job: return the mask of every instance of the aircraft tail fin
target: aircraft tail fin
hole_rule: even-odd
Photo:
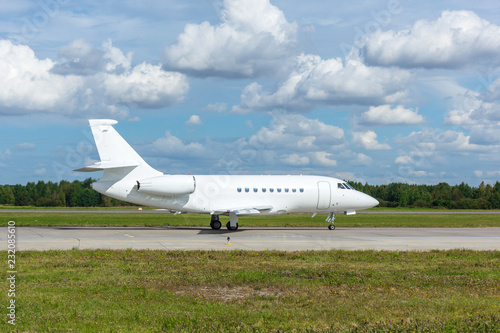
[[[154,169],[145,162],[140,156],[121,136],[113,127],[117,122],[116,120],[106,119],[90,119],[89,121],[96,145],[101,161],[89,166],[75,170],[76,171],[86,172],[99,171],[104,170],[103,178],[123,178],[127,175],[133,173],[135,177],[144,178],[162,175],[162,173]]]

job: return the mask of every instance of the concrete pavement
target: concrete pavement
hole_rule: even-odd
[[[191,250],[230,250],[234,249],[255,250],[282,250],[286,251],[303,250],[328,250],[333,249],[356,250],[370,249],[379,250],[428,250],[437,249],[442,250],[453,249],[500,250],[500,228],[341,228],[331,231],[326,228],[259,228],[243,227],[236,231],[230,231],[226,229],[216,230],[200,227],[141,227],[137,228],[131,227],[16,227],[16,250],[81,249],[155,249],[172,250],[176,249]],[[0,247],[7,250],[7,228],[3,226],[0,230]],[[226,237],[230,237],[229,245]]]

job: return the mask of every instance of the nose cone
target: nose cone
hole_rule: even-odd
[[[378,205],[379,203],[379,201],[372,197],[366,194],[360,192],[358,198],[358,202],[359,208],[357,209],[366,209],[374,207]]]

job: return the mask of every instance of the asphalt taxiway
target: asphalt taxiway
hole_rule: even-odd
[[[177,249],[188,250],[231,250],[235,249],[252,250],[282,250],[286,251],[305,250],[328,250],[332,249],[359,250],[369,249],[378,250],[442,250],[453,249],[500,250],[500,228],[338,228],[333,231],[323,228],[241,228],[237,231],[213,230],[209,228],[170,227],[26,227],[16,227],[16,250],[93,249],[152,249],[173,250]],[[5,251],[7,248],[7,228],[3,226],[0,230],[0,245]]]

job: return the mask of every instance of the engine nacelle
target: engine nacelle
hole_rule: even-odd
[[[137,189],[139,192],[143,192],[162,195],[176,195],[189,194],[194,192],[196,187],[196,182],[194,176],[190,175],[165,175],[161,176],[140,180],[142,181],[137,181]]]

